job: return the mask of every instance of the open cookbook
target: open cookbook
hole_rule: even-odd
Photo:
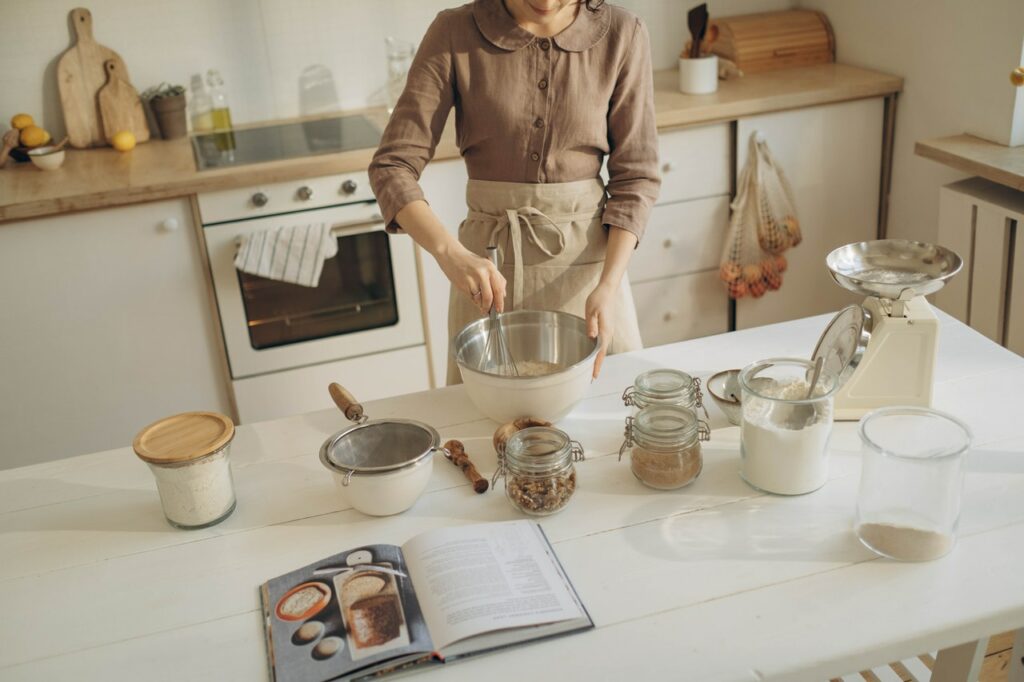
[[[271,580],[260,587],[271,677],[279,682],[323,682],[327,680],[359,678],[421,666],[440,665],[462,657],[595,627],[538,524],[526,520],[440,529],[418,535],[402,545],[369,545],[343,552]]]

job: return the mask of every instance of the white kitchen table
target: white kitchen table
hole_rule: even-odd
[[[567,509],[541,522],[597,626],[591,631],[459,663],[423,676],[465,680],[669,678],[683,680],[821,680],[1024,626],[1024,360],[943,314],[934,405],[964,419],[974,431],[958,546],[951,555],[931,563],[905,564],[878,558],[858,542],[851,529],[859,471],[856,423],[835,424],[829,483],[810,495],[789,498],[760,494],[738,479],[739,435],[711,405],[714,429],[700,479],[681,491],[659,492],[641,486],[617,457],[625,413],[620,394],[642,370],[666,365],[701,376],[769,356],[808,355],[829,317],[819,317],[676,344],[610,358],[586,400],[560,425],[586,447],[578,491]],[[129,447],[0,473],[0,680],[256,680],[268,677],[257,586],[265,580],[336,552],[367,543],[400,543],[429,528],[519,518],[499,489],[478,497],[456,468],[438,456],[428,491],[409,512],[393,517],[371,518],[342,506],[316,454],[324,438],[348,424],[339,412],[325,411],[239,427],[231,452],[238,500],[236,513],[218,526],[198,531],[176,531],[163,520],[152,475]],[[370,418],[403,417],[422,420],[463,441],[485,475],[496,465],[489,439],[496,425],[480,417],[459,386],[368,403]]]

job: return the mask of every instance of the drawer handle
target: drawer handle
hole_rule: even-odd
[[[673,245],[673,243],[671,239],[670,238],[666,238],[663,243],[663,247],[666,249],[671,249]]]
[[[667,173],[672,172],[676,170],[676,166],[675,162],[669,162],[663,163],[662,168],[662,172]]]
[[[663,316],[663,321],[665,322],[669,322],[674,318],[674,314],[670,311],[669,312],[665,312]]]

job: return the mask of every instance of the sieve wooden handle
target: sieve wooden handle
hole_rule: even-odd
[[[329,386],[329,392],[333,400],[340,410],[345,414],[346,418],[353,422],[358,422],[364,418],[364,411],[363,407],[352,395],[348,390],[338,383],[332,382]]]

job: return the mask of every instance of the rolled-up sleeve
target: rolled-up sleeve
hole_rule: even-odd
[[[447,22],[452,10],[446,10],[439,13],[428,29],[415,55],[409,70],[405,87],[397,102],[369,168],[370,182],[389,230],[395,231],[401,228],[394,218],[400,210],[413,201],[425,199],[419,183],[420,174],[432,158],[454,101],[454,82],[451,47],[451,32]]]
[[[609,178],[607,189],[609,197],[602,216],[605,226],[622,228],[636,235],[639,242],[646,227],[651,208],[658,197],[661,182],[658,170],[658,147],[653,95],[653,75],[648,31],[642,21],[637,18],[631,46],[627,52],[615,85],[608,112],[609,153],[607,163]]]

